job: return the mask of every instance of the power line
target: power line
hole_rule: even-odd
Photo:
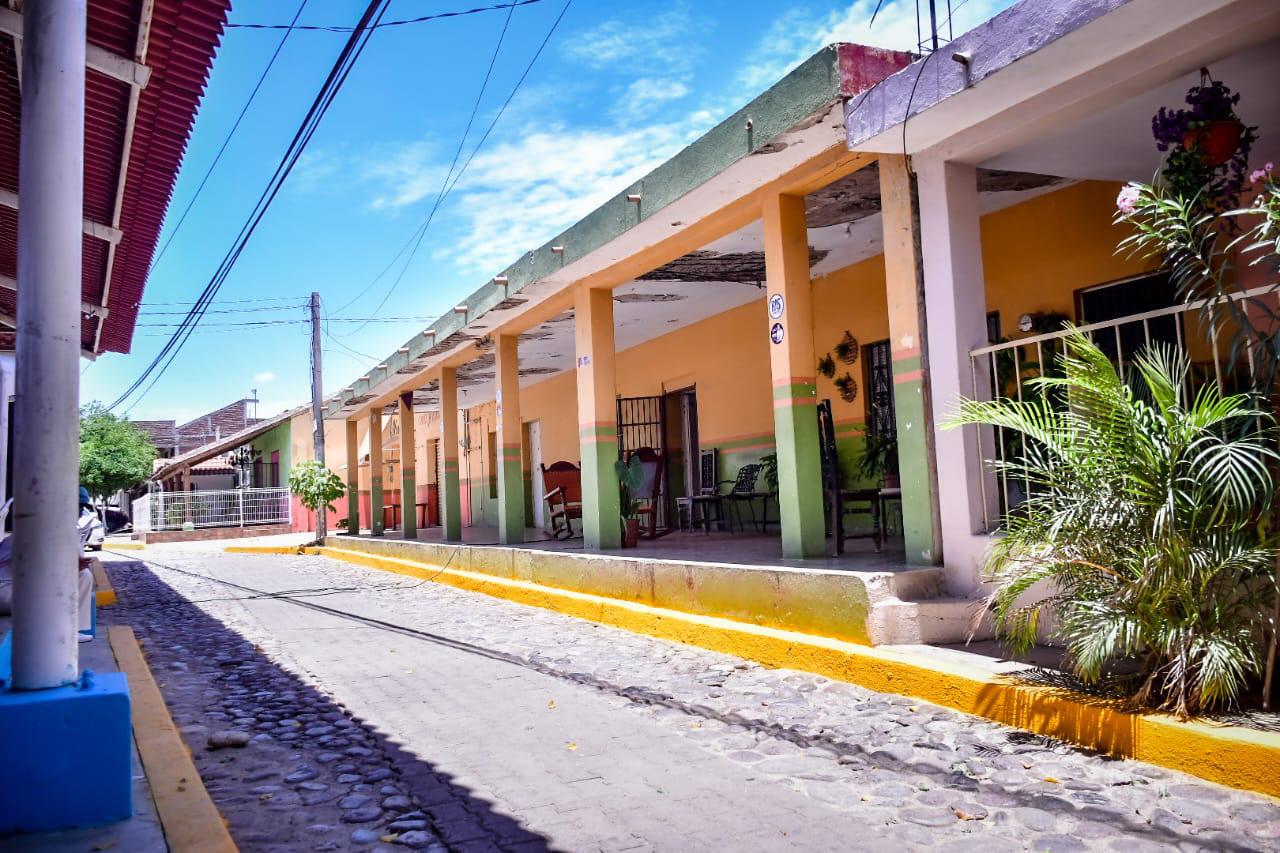
[[[370,29],[381,29],[401,26],[506,9],[542,2],[542,0],[518,0],[514,2],[439,13],[398,20],[376,23]],[[295,16],[295,22],[290,24],[226,23],[225,28],[264,30],[276,30],[345,33],[351,33],[353,28],[344,26],[306,25],[297,25]]]
[[[107,410],[114,409],[131,396],[155,373],[150,383],[133,405],[147,394],[172,363],[222,285],[303,152],[350,73],[372,34],[369,23],[377,23],[385,13],[390,0],[371,0],[332,67],[275,171],[232,246],[198,298],[182,328],[177,331],[138,378]]]
[[[437,198],[422,225],[411,239],[414,247],[397,277],[372,313],[375,315],[386,303],[406,273],[436,213],[453,190],[485,143],[526,79],[574,0],[566,0],[564,5],[510,93],[496,114],[479,141],[459,170],[453,180]],[[358,299],[374,285],[372,283],[355,298]],[[354,334],[364,327],[360,327],[346,334]]]
[[[174,227],[170,232],[161,248],[148,267],[148,275],[156,268],[181,228],[230,143],[248,110],[254,101],[262,85],[293,30],[286,29],[238,115],[201,180]],[[302,0],[291,23],[296,23],[306,6],[309,0]]]
[[[216,299],[208,301],[210,305],[243,304],[288,301],[302,304],[305,297],[301,296],[282,296],[280,297],[267,297],[243,299]],[[158,302],[141,302],[138,307],[143,308],[155,306],[189,306],[198,304],[196,301],[186,301]]]
[[[498,36],[479,90],[474,101],[471,112],[457,146],[447,173],[442,182],[434,204],[438,207],[441,197],[454,173],[489,83],[516,6],[511,5]],[[338,312],[344,311],[361,298],[368,289],[366,289],[339,307]],[[416,245],[406,261],[406,268],[412,261],[417,249]],[[393,259],[392,264],[405,252],[403,246]],[[392,266],[388,265],[378,277],[378,279]],[[405,273],[402,269],[401,276]]]

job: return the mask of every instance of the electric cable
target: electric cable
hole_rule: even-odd
[[[486,141],[527,78],[533,67],[557,29],[574,0],[566,0],[564,5],[510,93],[490,123],[485,132],[460,169],[452,182],[438,198],[422,225],[410,239],[413,244],[413,249],[408,259],[397,277],[372,313],[376,315],[378,311],[390,297],[403,278],[437,211],[450,194]],[[361,298],[376,283],[376,279],[355,298]],[[358,327],[345,335],[354,335],[364,327]]]
[[[226,150],[292,32],[291,26],[284,33],[235,120],[222,142],[216,154],[176,223],[157,254],[148,266],[148,277],[158,265],[184,223]],[[302,0],[290,24],[295,24],[310,0]]]
[[[172,363],[222,285],[303,152],[371,37],[370,23],[376,23],[385,13],[390,0],[370,0],[357,26],[351,34],[331,69],[275,171],[233,244],[197,300],[182,328],[175,333],[143,372],[107,410],[114,409],[130,397],[154,374],[154,378],[134,404],[147,394]]]
[[[383,29],[470,15],[534,4],[543,0],[516,0],[514,2],[425,15],[407,19],[389,21],[376,24],[372,29]],[[352,31],[351,27],[336,25],[331,26],[317,25],[243,23],[227,23],[225,28],[260,30],[290,30],[318,32],[348,33]]]

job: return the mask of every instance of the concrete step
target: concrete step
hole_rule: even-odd
[[[868,629],[874,645],[957,643],[971,639],[986,640],[994,636],[990,615],[982,612],[983,599],[939,596],[921,600],[888,599],[874,603],[868,618]]]

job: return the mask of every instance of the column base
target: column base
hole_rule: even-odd
[[[0,780],[0,833],[41,831],[99,825],[133,817],[132,791],[130,694],[124,673],[93,674],[87,670],[78,685],[36,691],[0,690]]]

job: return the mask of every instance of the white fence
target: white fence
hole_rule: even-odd
[[[190,528],[237,527],[271,524],[286,524],[291,522],[291,500],[288,488],[252,488],[246,489],[166,492],[151,492],[133,501],[133,527],[135,531],[172,531]]]
[[[1191,359],[1191,370],[1184,393],[1190,396],[1203,384],[1216,383],[1220,390],[1239,391],[1252,387],[1255,368],[1254,353],[1250,348],[1238,353],[1230,352],[1229,334],[1219,335],[1216,327],[1210,327],[1207,338],[1199,332],[1198,314],[1209,302],[1200,300],[1077,327],[1117,365],[1127,369],[1136,353],[1153,342],[1175,344],[1187,351]],[[1063,330],[977,348],[970,352],[971,377],[976,394],[987,400],[994,395],[1024,401],[1024,395],[1033,391],[1026,381],[1052,370],[1063,348],[1062,340],[1073,330]],[[1005,513],[1020,506],[1031,486],[997,473],[986,462],[993,459],[1013,458],[1026,451],[1026,437],[1010,435],[999,428],[967,426],[978,431],[978,453],[983,466],[982,512],[985,532],[997,531]],[[1231,301],[1267,300],[1274,312],[1277,290],[1267,285],[1230,296]]]

